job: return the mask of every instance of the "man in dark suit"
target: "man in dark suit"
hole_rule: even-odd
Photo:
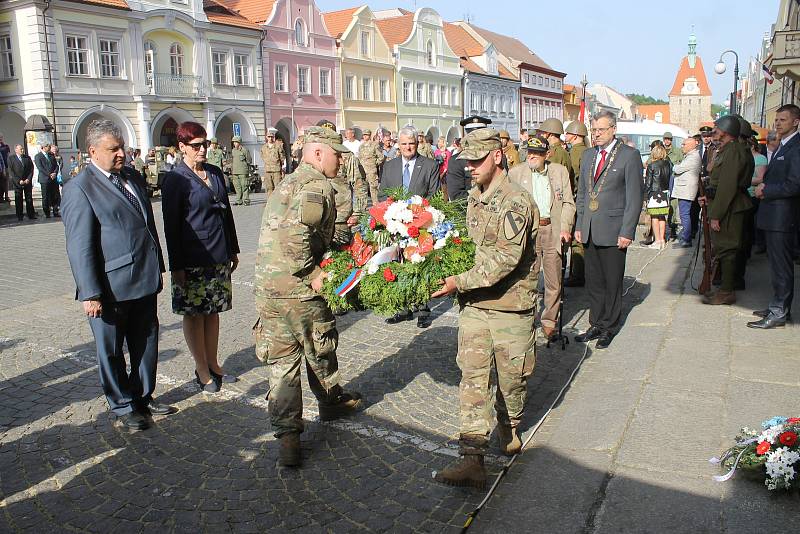
[[[33,204],[32,197],[33,163],[30,157],[23,153],[23,146],[18,143],[15,147],[15,154],[8,157],[8,166],[11,179],[15,192],[15,202],[16,214],[19,221],[23,221],[23,195],[28,218],[32,220],[37,218]]]
[[[147,197],[144,181],[137,171],[125,166],[124,143],[120,129],[108,120],[92,121],[87,130],[86,144],[89,148],[91,163],[65,186],[64,205],[64,219],[67,253],[77,288],[76,299],[81,301],[95,338],[101,383],[109,405],[123,428],[133,431],[149,428],[151,414],[164,415],[175,412],[174,408],[154,402],[152,396],[156,383],[159,326],[155,298],[162,288],[162,274],[165,270],[151,205]],[[127,373],[122,344],[127,343],[130,360],[131,374]]]
[[[616,118],[611,112],[601,111],[592,118],[591,133],[595,150],[585,150],[581,162],[581,173],[576,201],[577,215],[575,238],[585,245],[585,274],[590,303],[589,329],[575,338],[579,343],[598,338],[597,348],[607,348],[620,329],[622,290],[627,249],[634,238],[642,203],[643,167],[639,151],[624,144],[616,139]]]
[[[380,181],[379,197],[381,201],[386,200],[387,196],[386,190],[401,187],[413,195],[418,195],[424,198],[431,198],[439,189],[439,179],[438,164],[432,159],[417,154],[418,143],[416,130],[410,126],[401,128],[398,134],[398,145],[400,157],[389,160],[384,165]],[[407,310],[398,313],[385,320],[389,325],[413,319],[413,311],[417,311],[417,325],[421,328],[427,328],[431,323],[429,306],[425,304],[416,310]]]
[[[55,158],[51,152],[51,147],[49,144],[41,145],[41,151],[34,156],[34,163],[38,172],[38,180],[41,187],[42,205],[46,218],[51,218],[51,209],[55,217],[60,217],[59,211],[61,198],[59,187],[57,182],[58,166]]]
[[[466,169],[466,160],[455,157],[461,152],[460,145],[459,150],[451,157],[446,176],[448,200],[452,201],[455,200],[466,199],[472,186],[472,178],[470,173]],[[465,136],[469,133],[478,129],[487,127],[493,122],[490,118],[475,115],[464,118],[460,122]],[[508,170],[506,158],[504,153],[502,165],[504,169]]]
[[[755,194],[761,201],[757,215],[757,228],[764,231],[765,239],[774,295],[767,309],[754,312],[761,320],[747,323],[750,328],[769,329],[785,325],[790,316],[794,290],[794,271],[793,254],[794,240],[797,233],[800,214],[800,136],[797,129],[800,124],[800,107],[789,103],[779,108],[776,113],[775,128],[781,138],[780,145],[773,155],[766,171],[763,183],[757,186]]]

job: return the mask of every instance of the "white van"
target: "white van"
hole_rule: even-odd
[[[639,121],[618,121],[616,135],[617,139],[632,141],[640,152],[644,163],[650,155],[650,144],[656,140],[663,140],[663,134],[668,131],[673,134],[673,146],[680,147],[685,139],[689,137],[688,132],[680,127],[672,124],[662,123],[647,119]]]

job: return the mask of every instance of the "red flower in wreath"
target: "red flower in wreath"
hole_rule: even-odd
[[[756,453],[759,455],[763,455],[770,451],[771,447],[770,443],[766,441],[761,441],[763,442],[759,442],[756,449]]]
[[[320,263],[320,267],[324,269],[325,268],[329,266],[329,265],[333,263],[333,259],[332,258],[328,258],[321,261],[323,262]]]
[[[795,432],[787,431],[780,434],[779,439],[780,443],[786,446],[791,447],[795,445],[798,439],[798,435]]]
[[[390,268],[388,268],[388,267],[384,269],[383,274],[384,279],[388,282],[394,282],[397,278]]]
[[[453,243],[457,245],[461,245],[462,244],[462,240],[458,237],[454,237],[452,240]]]
[[[789,418],[787,421],[788,424],[791,424],[800,422],[800,418]]]
[[[349,263],[348,263],[347,267],[348,269],[352,269],[354,266],[355,265],[351,262]]]
[[[422,205],[425,207],[429,207],[430,206],[430,202],[426,199],[423,199],[422,201]]]
[[[415,238],[419,236],[420,235],[420,231],[418,227],[414,226],[409,226],[408,229],[408,233],[410,237]]]
[[[374,218],[370,218],[369,222],[369,226],[371,230],[375,230],[377,224]]]

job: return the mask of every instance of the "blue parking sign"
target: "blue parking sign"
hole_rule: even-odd
[[[241,130],[240,123],[236,122],[234,122],[233,125],[233,135],[236,136],[241,136]]]

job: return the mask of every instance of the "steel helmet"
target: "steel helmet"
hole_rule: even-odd
[[[727,115],[720,118],[715,121],[715,127],[721,131],[726,133],[734,137],[740,136],[741,126],[739,120],[735,116]]]
[[[753,136],[753,131],[750,122],[745,119],[740,115],[734,115],[740,123],[740,136],[749,138]]]
[[[242,137],[237,135],[232,137],[232,142],[237,142],[241,143],[242,141]]]
[[[561,121],[555,118],[549,118],[542,123],[537,129],[541,131],[556,135],[561,135],[564,133],[564,129],[563,125]]]
[[[571,122],[565,129],[565,133],[570,134],[582,136],[588,136],[588,131],[585,124],[576,120]]]

